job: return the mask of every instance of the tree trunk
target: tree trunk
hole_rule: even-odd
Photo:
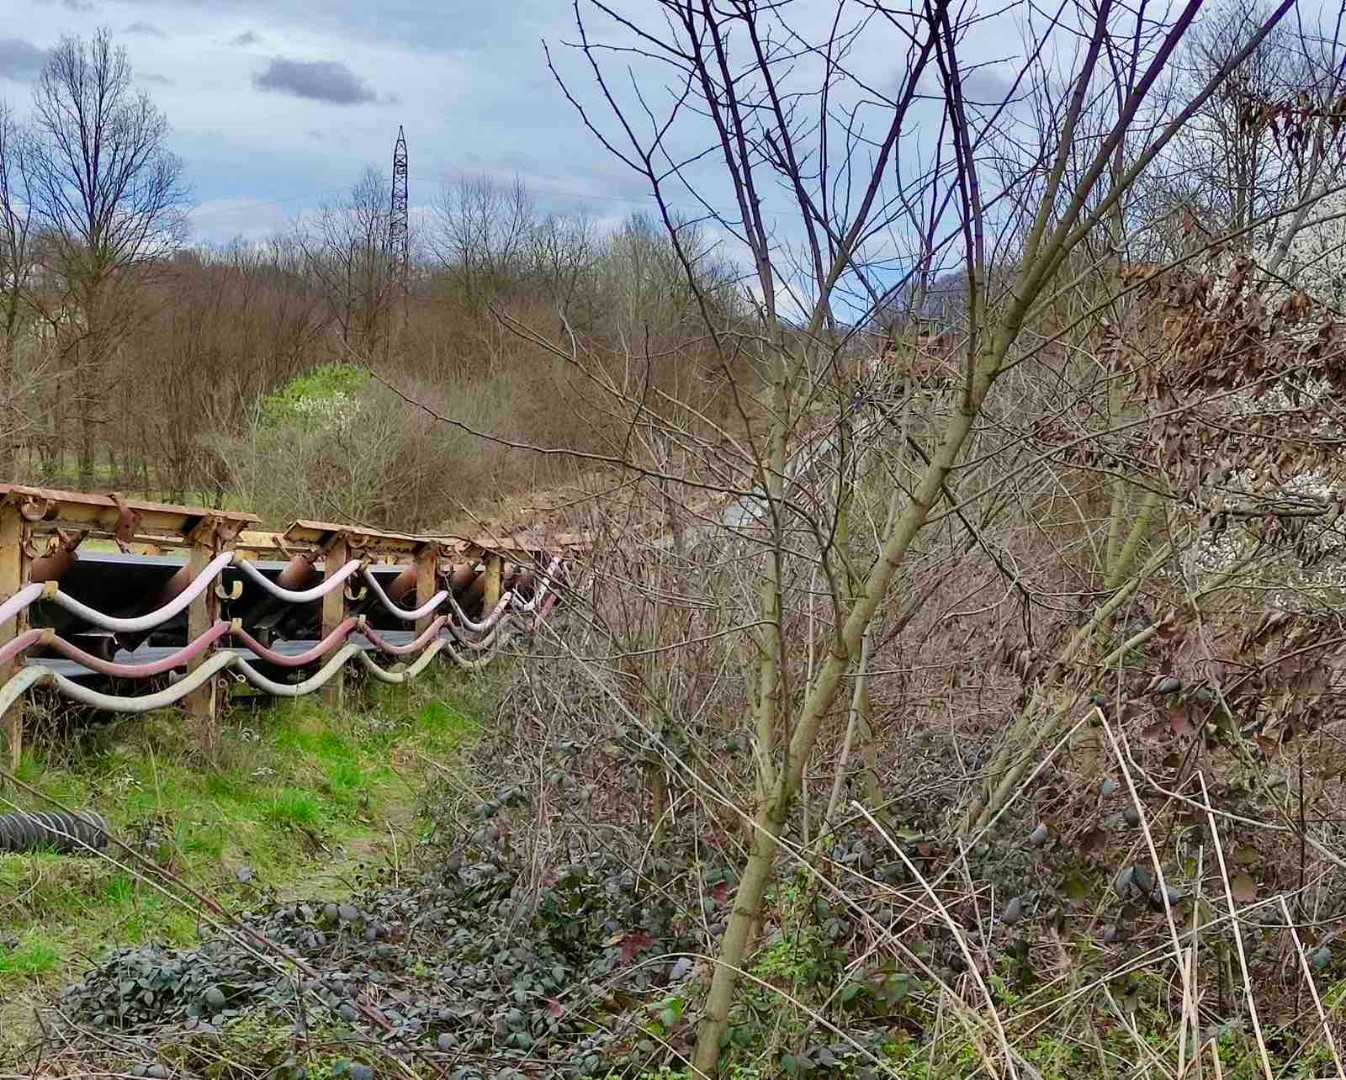
[[[772,873],[780,833],[799,792],[805,767],[814,747],[822,720],[830,713],[852,659],[859,651],[865,630],[872,621],[908,551],[941,495],[1014,335],[1002,331],[991,354],[974,375],[974,383],[961,408],[950,419],[939,448],[889,536],[885,538],[878,557],[836,637],[826,661],[810,687],[771,795],[757,815],[751,854],[741,876],[731,916],[722,941],[692,1059],[692,1068],[709,1077],[715,1072],[740,974],[751,943],[751,930],[760,918],[762,901]]]

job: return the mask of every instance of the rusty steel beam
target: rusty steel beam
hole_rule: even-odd
[[[395,533],[342,524],[304,520],[297,520],[281,535],[286,544],[305,545],[322,548],[332,543],[336,537],[342,537],[353,554],[413,555],[427,543],[438,542],[437,538]]]
[[[183,506],[123,498],[117,493],[96,494],[0,483],[0,503],[17,507],[24,519],[33,524],[74,526],[117,539],[120,543],[129,545],[139,537],[152,537],[161,542],[188,544],[190,534],[206,522],[217,521],[237,532],[261,519],[252,513]]]

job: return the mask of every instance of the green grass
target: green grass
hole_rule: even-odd
[[[26,979],[55,972],[61,967],[63,957],[60,945],[56,942],[36,931],[27,932],[13,945],[0,945],[0,977]]]
[[[177,712],[168,712],[86,727],[76,736],[30,741],[19,773],[22,780],[74,809],[95,809],[110,821],[118,836],[233,910],[255,903],[261,895],[332,895],[348,888],[360,864],[375,861],[396,843],[404,851],[419,829],[417,812],[428,781],[451,776],[457,751],[474,735],[482,708],[481,692],[445,673],[407,687],[381,687],[339,712],[308,698],[257,708],[237,703],[221,718],[214,760],[205,762]],[[112,861],[35,853],[0,856],[0,1033],[26,993],[46,993],[74,975],[82,964],[108,946],[152,940],[188,944],[204,929],[196,905],[184,906]],[[0,788],[0,811],[41,806],[37,798]]]

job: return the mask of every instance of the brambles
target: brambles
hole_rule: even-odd
[[[569,1070],[582,1072],[584,1019],[616,993],[639,993],[668,982],[675,964],[646,962],[649,957],[686,949],[685,929],[666,900],[638,895],[633,875],[622,861],[601,853],[557,868],[549,885],[534,895],[520,888],[521,864],[498,829],[487,827],[465,849],[428,854],[415,878],[400,885],[374,880],[344,903],[288,902],[243,916],[241,922],[275,946],[263,951],[239,933],[219,933],[192,949],[172,951],[155,946],[115,951],[62,994],[62,1009],[73,1019],[128,1033],[152,1033],[161,1044],[187,1034],[228,1030],[246,1015],[285,1017],[297,1009],[316,1010],[333,1022],[396,1046],[424,1044],[457,1053],[490,1053],[501,1060],[523,1059],[547,1047],[579,1057]],[[280,952],[302,958],[317,977],[294,973]],[[387,1022],[386,1032],[368,1022],[371,1010]]]

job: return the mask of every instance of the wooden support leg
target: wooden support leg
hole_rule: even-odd
[[[419,608],[430,600],[438,589],[438,543],[426,543],[415,555],[417,572],[416,583],[415,606]],[[417,621],[415,630],[418,634],[424,631],[437,615],[433,613]]]
[[[335,630],[347,616],[346,588],[344,586],[328,593],[322,600],[320,636],[324,638]],[[336,574],[349,559],[349,546],[344,536],[334,541],[324,555],[324,575]],[[334,707],[340,705],[343,693],[344,674],[339,672],[323,687],[323,700]]]
[[[187,696],[184,705],[189,724],[207,758],[214,761],[217,739],[217,724],[218,704],[214,678]],[[191,642],[207,632],[218,618],[219,602],[214,583],[188,606],[187,640]],[[200,536],[194,538],[189,550],[188,565],[190,580],[196,580],[220,550],[217,535],[213,528],[205,528]],[[207,650],[190,663],[189,670],[195,670],[213,654],[213,648]]]
[[[489,553],[486,558],[486,581],[483,599],[483,615],[489,613],[499,601],[502,589],[503,571],[503,556],[497,553]]]
[[[16,504],[0,504],[0,599],[4,599],[23,588],[26,576],[28,525]],[[21,761],[23,734],[23,713],[24,703],[21,699],[13,704],[4,718],[8,750],[7,764],[10,771],[17,771]],[[28,628],[28,613],[22,613],[12,621],[0,626],[0,645],[6,644]],[[18,664],[13,664],[0,671],[0,682],[6,681],[16,672]]]

